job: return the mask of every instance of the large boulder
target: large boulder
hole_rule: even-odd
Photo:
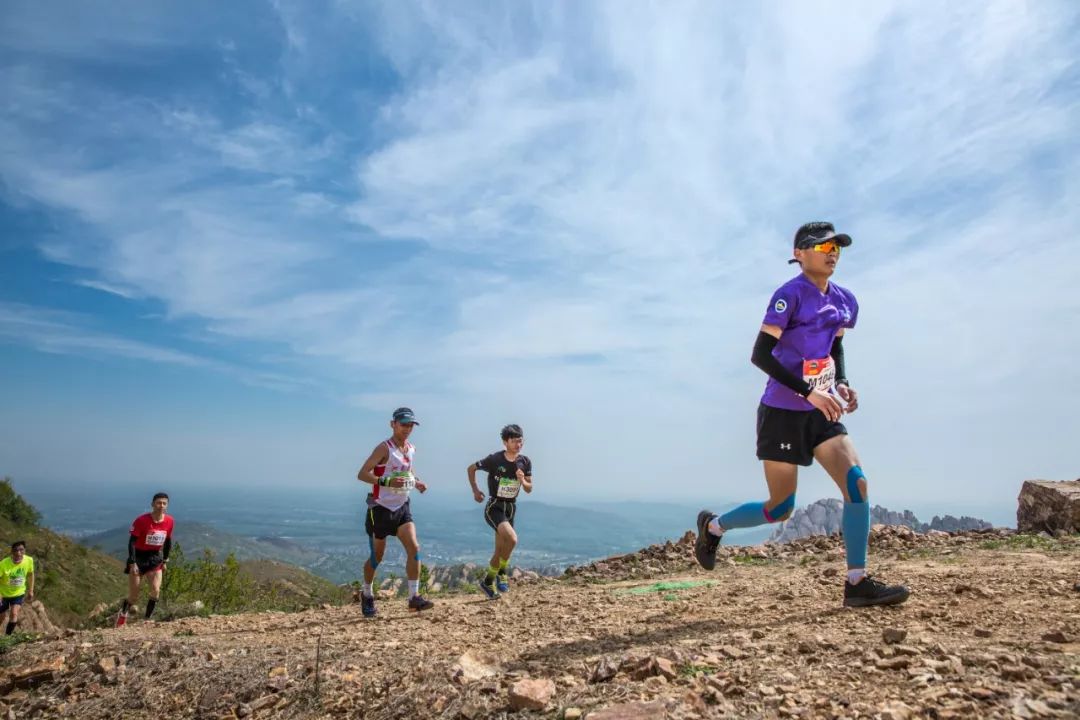
[[[1080,479],[1071,481],[1058,481],[1030,480],[1024,482],[1018,499],[1017,526],[1019,532],[1035,533],[1045,531],[1051,533],[1062,531],[1068,533],[1080,533]]]

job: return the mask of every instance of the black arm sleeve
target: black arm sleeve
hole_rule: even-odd
[[[167,561],[170,553],[172,544],[172,540],[171,536],[166,538],[163,547],[163,561]]]
[[[135,550],[136,538],[134,535],[130,535],[128,545],[128,555],[127,564],[131,564],[135,563]]]
[[[756,340],[751,358],[751,362],[772,378],[805,398],[812,390],[811,386],[804,380],[796,376],[784,367],[771,353],[779,340],[761,330]]]
[[[833,342],[830,354],[833,360],[835,371],[835,384],[848,384],[846,375],[844,350],[842,344],[843,336],[837,335]]]

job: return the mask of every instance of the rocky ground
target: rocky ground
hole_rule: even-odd
[[[880,576],[910,585],[913,598],[901,608],[841,609],[842,547],[838,538],[812,538],[781,546],[725,548],[716,572],[704,573],[692,563],[692,537],[573,570],[564,578],[517,583],[509,595],[492,602],[470,593],[438,597],[433,611],[412,615],[399,598],[382,600],[378,619],[363,621],[356,607],[316,609],[296,614],[255,614],[130,625],[120,630],[69,632],[59,637],[18,645],[0,657],[0,718],[442,718],[533,717],[602,720],[645,718],[1066,718],[1080,715],[1080,539],[1012,535],[1007,532],[920,535],[906,528],[876,528],[871,553]]]

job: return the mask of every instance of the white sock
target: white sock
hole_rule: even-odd
[[[724,529],[719,522],[719,518],[718,516],[709,521],[707,528],[708,532],[713,535],[719,537],[723,535]]]
[[[363,583],[363,594],[368,597],[373,597],[373,583]]]
[[[847,572],[847,582],[853,585],[858,583],[865,577],[866,573],[865,569],[860,568],[858,569],[849,569]]]
[[[411,597],[418,595],[419,587],[419,580],[408,580],[408,590]]]

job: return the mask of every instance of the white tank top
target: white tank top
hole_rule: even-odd
[[[373,473],[380,478],[390,478],[403,477],[406,482],[404,486],[399,488],[388,486],[375,485],[371,497],[371,501],[392,511],[401,508],[409,498],[409,493],[415,486],[415,477],[412,471],[412,460],[416,448],[407,441],[404,450],[399,449],[390,438],[385,443],[388,450],[388,457],[385,463],[375,466]]]

